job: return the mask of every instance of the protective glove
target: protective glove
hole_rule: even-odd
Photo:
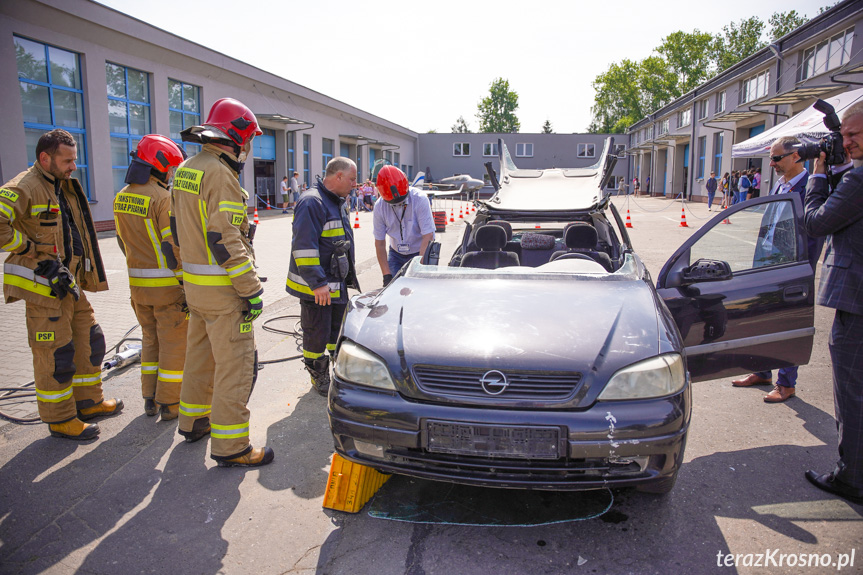
[[[79,298],[80,294],[69,270],[62,265],[59,260],[53,259],[40,261],[34,270],[34,273],[50,281],[50,288],[52,292],[57,298],[61,300],[65,297],[67,293],[72,293],[76,300]]]
[[[384,274],[383,277],[383,286],[385,287],[392,281],[393,275],[391,274]]]
[[[259,295],[248,299],[247,300],[250,306],[250,308],[244,317],[244,321],[248,322],[253,321],[259,317],[262,313],[263,308],[263,304],[262,300]]]

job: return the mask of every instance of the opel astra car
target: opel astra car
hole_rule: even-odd
[[[802,231],[802,204],[796,193],[758,198],[732,207],[702,226],[673,255],[654,282],[634,249],[606,188],[615,162],[609,140],[597,165],[586,169],[518,170],[500,141],[499,175],[489,169],[496,191],[489,201],[478,202],[478,212],[448,264],[433,262],[434,249],[411,261],[386,288],[352,298],[340,335],[327,409],[337,452],[343,457],[385,472],[474,485],[555,490],[582,490],[616,486],[663,494],[671,490],[681,467],[691,416],[693,382],[808,362],[813,338],[814,274],[808,262]]]

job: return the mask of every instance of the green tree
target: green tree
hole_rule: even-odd
[[[696,30],[689,33],[681,31],[674,32],[663,39],[656,51],[664,57],[671,72],[675,74],[677,78],[676,91],[681,95],[689,92],[711,76],[712,63],[710,59],[710,47],[714,37],[709,33]]]
[[[732,22],[722,28],[722,32],[715,36],[710,51],[717,72],[723,71],[766,46],[766,42],[760,41],[765,25],[758,17],[753,16],[738,23]]]
[[[480,122],[479,131],[485,133],[511,133],[518,132],[520,128],[520,123],[515,113],[518,107],[518,94],[510,88],[508,80],[501,78],[497,78],[491,83],[489,96],[485,97],[479,102],[476,116]]]
[[[678,76],[665,59],[657,56],[651,56],[642,60],[636,80],[641,90],[642,102],[641,109],[647,114],[664,106],[683,94],[678,85]]]
[[[592,119],[588,131],[592,133],[614,133],[617,126],[629,126],[643,117],[646,111],[642,105],[642,93],[637,81],[640,74],[640,63],[625,58],[619,63],[610,64],[608,70],[596,77],[592,84],[595,94],[594,104],[591,109]]]
[[[794,10],[787,12],[776,12],[772,14],[768,20],[770,26],[769,35],[771,41],[775,41],[807,22],[808,18],[805,14],[801,15]]]
[[[550,134],[554,133],[550,121],[547,119],[543,125],[542,128],[542,133],[545,134]]]
[[[463,116],[459,116],[459,117],[455,124],[451,126],[451,133],[471,133],[468,125]]]

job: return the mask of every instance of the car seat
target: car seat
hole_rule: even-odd
[[[502,249],[506,244],[506,232],[503,227],[485,225],[476,230],[475,238],[476,244],[480,251],[470,251],[463,256],[460,265],[462,267],[467,267],[487,269],[494,269],[520,265],[518,254],[502,251]]]
[[[595,250],[598,242],[598,235],[596,229],[586,222],[575,222],[568,225],[564,230],[564,241],[567,249],[555,252],[551,257],[549,261],[553,261],[569,254],[581,254],[589,256],[604,267],[609,272],[613,272],[613,265],[611,259],[607,253],[601,252]]]

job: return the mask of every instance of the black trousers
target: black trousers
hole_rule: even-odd
[[[304,360],[310,362],[323,356],[327,351],[334,353],[342,321],[348,304],[343,303],[324,306],[319,305],[312,301],[301,300],[301,324],[303,339],[303,350]]]
[[[839,462],[837,463],[836,476],[841,481],[858,489],[863,489],[863,355],[859,352],[863,343],[863,315],[855,314],[837,310],[830,337],[829,346],[833,367],[834,405],[839,437]]]

